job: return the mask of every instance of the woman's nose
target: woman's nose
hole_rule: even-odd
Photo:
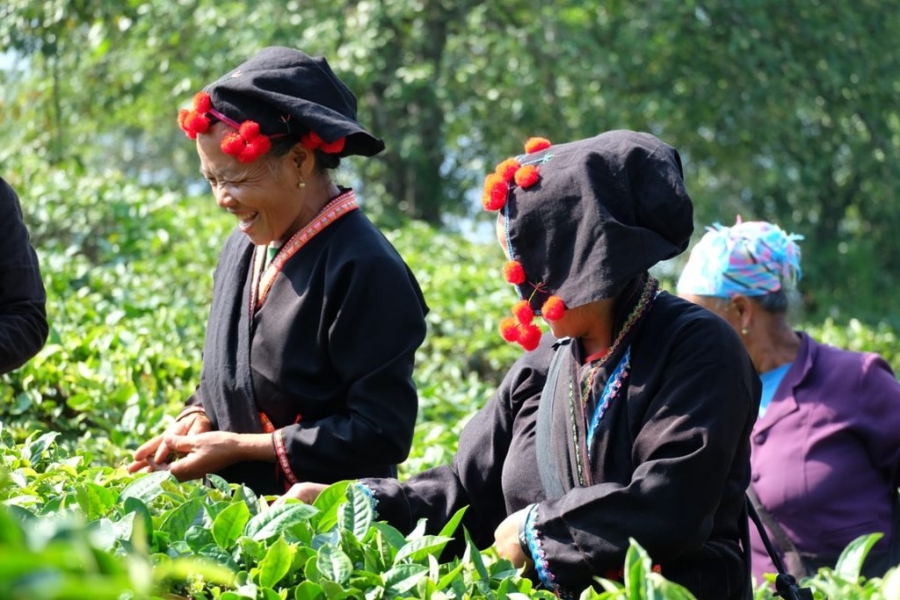
[[[229,191],[227,186],[219,184],[213,189],[218,206],[223,209],[229,209],[237,206],[237,202]]]

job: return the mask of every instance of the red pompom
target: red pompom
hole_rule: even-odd
[[[527,154],[539,152],[548,148],[552,145],[550,141],[545,138],[539,137],[532,137],[527,140],[524,146]]]
[[[534,317],[534,312],[527,300],[521,300],[512,307],[512,314],[515,316],[519,323],[526,324],[531,323]]]
[[[190,139],[196,139],[197,135],[208,130],[210,123],[209,119],[206,114],[211,108],[211,101],[207,93],[201,91],[194,95],[191,110],[185,109],[179,109],[178,122],[179,126]]]
[[[323,144],[323,140],[318,134],[313,131],[309,131],[301,137],[300,142],[306,148],[313,151],[318,149]]]
[[[503,275],[507,282],[514,285],[519,285],[525,282],[525,272],[523,266],[517,261],[508,261],[503,268]]]
[[[194,111],[201,113],[206,113],[212,108],[210,96],[206,92],[200,91],[194,97],[192,103]]]
[[[208,130],[209,126],[209,120],[205,114],[201,114],[192,110],[180,109],[178,118],[179,126],[190,139],[196,139],[197,135]]]
[[[507,199],[508,185],[500,176],[495,173],[491,173],[486,177],[482,199],[482,203],[485,210],[490,211],[498,211],[504,207]]]
[[[238,156],[238,160],[243,163],[248,163],[253,161],[267,153],[271,146],[269,139],[265,136],[259,136],[246,143],[244,148]]]
[[[508,182],[512,180],[515,174],[516,170],[520,168],[520,163],[514,158],[509,158],[498,164],[494,172],[505,181]]]
[[[519,330],[518,343],[527,351],[534,350],[539,345],[542,333],[539,327],[533,323],[525,325],[519,324]]]
[[[231,132],[224,136],[220,144],[221,150],[225,153],[232,156],[239,156],[244,149],[245,143],[242,137],[236,132]]]
[[[250,141],[260,135],[260,126],[256,122],[247,120],[241,124],[238,131],[245,140]]]
[[[502,319],[499,326],[499,330],[503,339],[509,342],[516,342],[519,338],[520,333],[516,319],[512,317],[507,317]]]
[[[267,153],[271,146],[269,138],[261,133],[259,124],[248,120],[241,124],[237,132],[230,133],[221,140],[220,147],[224,153],[234,156],[242,163],[252,162]]]
[[[521,188],[528,188],[538,182],[539,178],[539,174],[537,168],[532,165],[525,165],[516,171],[515,176],[515,181]]]
[[[558,296],[550,296],[544,303],[541,309],[542,316],[549,321],[555,321],[561,319],[566,309],[564,303]]]
[[[338,154],[342,152],[345,146],[346,138],[342,137],[330,143],[322,143],[319,149],[328,154]]]

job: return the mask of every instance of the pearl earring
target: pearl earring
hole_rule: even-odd
[[[742,328],[741,330],[741,334],[743,335],[747,335],[748,333],[748,329],[746,328]]]
[[[305,182],[301,177],[297,184],[297,187],[301,189],[305,187]]]

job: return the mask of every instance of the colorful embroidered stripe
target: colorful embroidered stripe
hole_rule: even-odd
[[[534,503],[526,514],[525,530],[525,534],[535,567],[536,572],[540,580],[551,591],[557,590],[558,586],[555,582],[555,577],[550,570],[544,549],[540,539],[540,535],[534,524],[536,518],[538,505]]]
[[[341,217],[359,208],[358,203],[353,190],[349,190],[327,204],[312,221],[291,237],[285,244],[265,270],[259,285],[258,292],[253,294],[250,298],[256,298],[255,309],[261,307],[276,277],[288,260],[317,235]]]
[[[630,372],[630,346],[628,346],[624,354],[607,381],[602,394],[595,408],[590,424],[587,435],[587,440],[588,456],[590,456],[593,443],[593,438],[597,428],[605,413],[611,401],[616,398],[619,392],[627,379]]]

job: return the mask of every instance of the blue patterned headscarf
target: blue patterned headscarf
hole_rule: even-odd
[[[801,275],[799,246],[794,241],[804,239],[799,235],[786,233],[776,225],[763,221],[741,222],[739,218],[735,226],[729,228],[717,223],[711,227],[693,249],[677,285],[677,293],[728,298],[738,294],[749,296],[762,296],[795,284]]]

